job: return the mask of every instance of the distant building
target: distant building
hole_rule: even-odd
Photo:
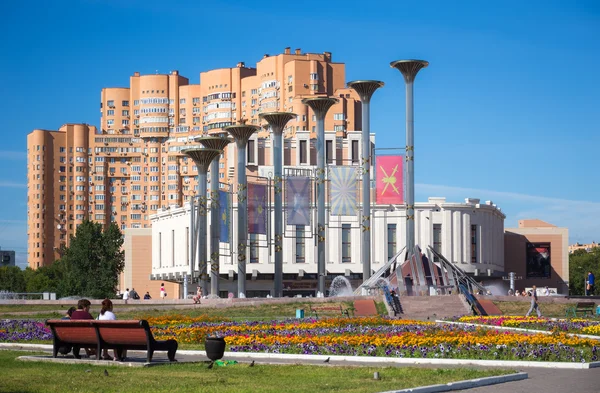
[[[3,250],[0,249],[0,265],[1,267],[10,266],[16,266],[15,251]]]
[[[506,228],[504,236],[505,252],[505,272],[515,272],[517,276],[522,278],[517,282],[517,288],[523,289],[530,286],[557,288],[557,293],[564,294],[568,293],[569,270],[568,243],[568,229],[559,227],[537,219],[519,220],[517,228]]]
[[[504,213],[491,201],[482,202],[478,199],[467,198],[465,203],[447,202],[445,198],[435,197],[415,205],[416,241],[427,253],[426,246],[430,245],[470,275],[500,279],[504,274]],[[125,231],[125,268],[120,287],[150,288],[151,295],[159,289],[161,283],[182,283],[184,273],[190,274],[189,204],[182,207],[161,210],[151,216],[152,229],[129,229]],[[317,289],[317,264],[315,252],[316,242],[309,227],[287,225],[283,242],[283,272],[284,296],[315,296]],[[360,222],[358,216],[330,216],[326,237],[330,240],[326,247],[327,289],[334,276],[345,276],[355,289],[362,281],[362,267],[360,249]],[[404,205],[382,205],[374,204],[372,208],[372,268],[375,272],[404,247],[405,237],[406,217]],[[262,297],[272,295],[274,266],[267,244],[266,235],[250,235],[247,269],[247,297]],[[220,275],[221,279],[219,297],[227,297],[229,292],[237,294],[237,256],[231,252],[230,243],[221,243]],[[234,202],[231,220],[234,227],[237,220],[237,210]],[[173,288],[172,293],[176,298],[182,295],[181,286]],[[232,244],[237,244],[235,229],[232,233]],[[128,249],[134,254],[128,258]],[[197,265],[194,274],[198,275]]]
[[[150,228],[150,216],[164,207],[185,205],[198,191],[196,165],[180,150],[199,145],[192,140],[197,136],[223,132],[224,127],[244,121],[251,125],[265,125],[258,116],[262,112],[285,111],[297,114],[284,131],[283,163],[289,166],[308,166],[316,164],[316,117],[301,100],[306,97],[333,96],[340,100],[329,111],[325,120],[326,138],[326,159],[328,164],[359,165],[361,139],[361,103],[355,91],[346,87],[345,64],[333,61],[331,52],[305,53],[298,49],[285,48],[284,52],[273,56],[266,55],[252,68],[241,62],[234,66],[200,72],[200,83],[192,84],[175,70],[167,74],[142,75],[134,71],[128,87],[102,88],[100,100],[100,128],[85,124],[66,124],[54,131],[35,129],[27,136],[28,168],[28,264],[33,268],[49,265],[59,258],[79,225],[87,219],[107,225],[114,221],[122,230]],[[247,148],[247,172],[255,176],[258,167],[271,165],[271,142],[269,129],[262,129],[249,140]],[[225,185],[236,176],[236,147],[233,143],[225,149],[219,164],[219,179]]]
[[[569,254],[571,254],[576,251],[579,250],[584,250],[588,252],[591,252],[593,248],[599,247],[599,244],[593,241],[592,243],[587,244],[575,243],[574,245],[570,245],[569,248]]]

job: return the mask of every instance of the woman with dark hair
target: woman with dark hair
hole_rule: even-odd
[[[116,316],[113,312],[113,304],[111,300],[107,298],[103,300],[101,310],[97,320],[117,320]],[[113,358],[109,355],[107,350],[104,348],[103,355],[103,360],[113,360]],[[115,349],[114,354],[115,359],[118,359],[116,350]],[[126,355],[126,351],[123,351],[123,359]]]
[[[60,319],[66,320],[70,320],[72,315],[75,310],[76,312],[76,307],[70,307],[66,313],[67,314]]]
[[[109,299],[104,299],[102,303],[102,305],[100,313],[98,317],[98,320],[116,320],[116,315],[112,312],[113,308],[113,304],[111,300]]]

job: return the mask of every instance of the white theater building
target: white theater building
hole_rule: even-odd
[[[416,243],[424,249],[429,245],[468,273],[482,276],[497,277],[504,275],[504,213],[490,201],[482,202],[478,199],[467,198],[464,203],[448,202],[443,198],[431,198],[426,202],[415,204],[415,221]],[[190,275],[190,209],[188,205],[182,207],[171,207],[152,216],[152,266],[150,278],[157,281],[182,282],[184,275]],[[284,296],[315,296],[317,289],[317,266],[314,230],[307,226],[285,226],[283,249]],[[330,216],[326,233],[326,254],[327,288],[334,277],[340,275],[347,276],[355,289],[362,281],[360,216]],[[373,205],[371,223],[372,267],[373,273],[405,246],[406,217],[404,205]],[[246,259],[246,297],[263,297],[273,294],[274,250],[267,247],[267,236],[250,234]],[[231,243],[220,243],[220,274],[219,295],[224,298],[230,293],[237,297],[237,255],[232,254],[230,244],[237,244],[235,225],[237,216],[235,204],[231,213],[233,226],[230,230]],[[206,241],[210,245],[210,214]],[[193,275],[198,276],[197,265]]]

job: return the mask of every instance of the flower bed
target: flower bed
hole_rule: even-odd
[[[577,362],[596,361],[598,357],[596,341],[568,336],[562,332],[550,335],[538,334],[528,334],[466,326],[390,319],[376,317],[372,318],[337,318],[314,320],[313,319],[265,322],[223,323],[219,324],[205,323],[193,323],[188,326],[172,326],[156,327],[152,330],[157,338],[173,338],[182,343],[201,343],[207,335],[225,336],[230,351],[245,352],[294,353],[332,355],[452,358],[557,361]]]
[[[557,332],[576,333],[596,335],[600,335],[600,321],[595,321],[587,319],[571,319],[551,320],[544,318],[517,316],[466,316],[456,319],[460,322],[489,325],[495,326],[510,327]]]
[[[45,341],[52,340],[52,334],[50,330],[44,326],[43,322],[27,320],[0,320],[0,342],[16,342],[39,341]]]
[[[598,357],[597,341],[569,336],[561,331],[550,334],[531,334],[509,331],[504,331],[464,325],[438,324],[427,322],[389,319],[380,317],[311,319],[263,322],[215,322],[208,318],[174,317],[149,318],[155,339],[176,339],[179,343],[200,347],[208,335],[225,337],[230,351],[365,356],[386,356],[390,357],[518,360],[583,362],[596,361]],[[23,321],[5,321],[0,324],[0,342],[51,341],[51,333],[41,322]],[[503,323],[489,319],[487,323]]]

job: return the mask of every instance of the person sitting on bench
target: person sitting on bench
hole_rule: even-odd
[[[73,312],[71,316],[71,320],[93,320],[94,318],[89,311],[91,306],[91,302],[87,299],[79,299],[77,306],[77,310]],[[86,353],[88,357],[96,355],[96,348],[85,348]]]

